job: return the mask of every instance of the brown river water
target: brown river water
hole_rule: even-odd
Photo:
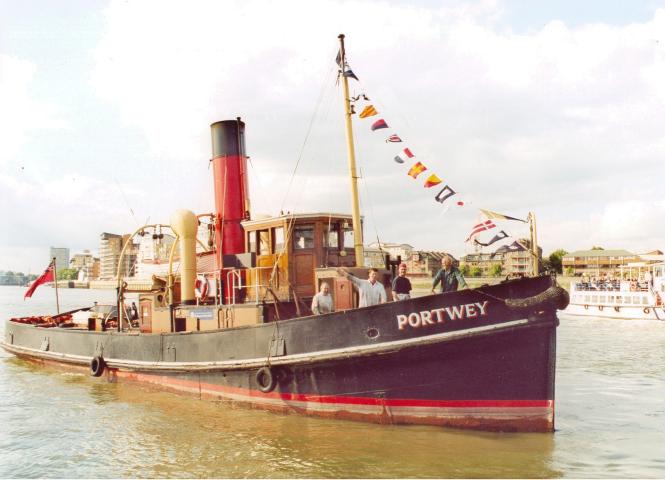
[[[0,352],[0,478],[233,477],[274,478],[642,478],[665,478],[665,322],[608,320],[561,315],[558,336],[556,383],[556,431],[552,434],[491,433],[416,426],[387,426],[275,414],[191,398],[132,384],[109,384],[85,375],[41,367]],[[24,287],[0,287],[0,335],[4,335],[4,322],[7,317],[55,312],[54,290],[42,286],[31,299],[23,301]],[[60,290],[61,311],[91,304],[93,300],[112,303],[114,291]]]

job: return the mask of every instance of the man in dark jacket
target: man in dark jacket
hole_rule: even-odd
[[[447,255],[442,258],[441,263],[442,267],[433,279],[432,292],[433,294],[437,285],[441,282],[441,293],[456,291],[459,287],[464,288],[468,288],[464,278],[459,270],[452,265],[452,259]]]
[[[412,288],[410,281],[406,276],[407,266],[405,263],[401,263],[398,268],[398,275],[393,279],[392,286],[392,293],[393,301],[398,301],[403,300],[410,299],[410,292]]]

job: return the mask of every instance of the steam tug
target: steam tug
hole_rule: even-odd
[[[554,400],[557,309],[566,308],[568,297],[551,276],[536,276],[506,281],[500,284],[359,308],[357,295],[348,279],[337,274],[337,267],[343,267],[364,279],[361,219],[358,206],[350,106],[347,77],[339,76],[344,90],[353,214],[287,214],[261,219],[250,218],[245,147],[245,124],[239,119],[218,122],[211,125],[215,200],[215,213],[199,215],[184,210],[174,213],[169,226],[177,236],[170,257],[179,264],[164,277],[153,277],[152,290],[139,294],[138,319],[128,318],[124,305],[128,289],[119,274],[117,315],[96,315],[90,307],[49,317],[14,318],[6,321],[4,338],[0,344],[6,351],[32,361],[85,370],[102,381],[136,381],[212,399],[276,411],[393,424],[423,424],[487,430],[552,432],[554,428]],[[323,280],[330,284],[335,312],[314,316],[308,306]],[[197,231],[208,221],[209,245],[197,253]],[[389,260],[378,276],[388,290],[393,272]],[[138,234],[167,225],[147,225],[134,232]],[[343,34],[340,37],[342,59],[344,54]]]

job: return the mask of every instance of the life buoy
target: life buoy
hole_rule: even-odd
[[[105,363],[104,359],[100,356],[96,356],[91,360],[90,367],[90,374],[95,377],[99,377],[103,374],[105,367]]]
[[[598,308],[599,311],[603,311],[604,307],[603,305],[599,305]]]
[[[258,370],[255,377],[260,391],[264,393],[269,393],[274,389],[276,385],[276,381],[275,377],[273,373],[269,367],[263,367]]]
[[[197,297],[200,298],[205,298],[207,297],[208,289],[208,283],[206,279],[202,280],[197,278],[195,282],[195,292]]]
[[[588,310],[589,306],[588,305],[584,305],[584,309],[587,310]]]
[[[650,313],[650,309],[649,307],[645,307],[643,310],[643,311],[645,314],[649,314]]]

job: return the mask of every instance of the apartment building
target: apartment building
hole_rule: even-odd
[[[69,268],[70,256],[70,252],[69,248],[57,247],[50,247],[49,252],[49,261],[54,258],[56,259],[56,269],[61,270]]]
[[[121,253],[124,245],[129,240],[129,234],[121,235],[105,232],[100,235],[100,247],[99,251],[100,257],[100,274],[99,278],[105,280],[113,279],[117,276]],[[133,276],[138,254],[138,244],[131,243],[126,250],[120,268],[120,275],[123,277]]]
[[[615,275],[624,267],[630,263],[641,262],[640,256],[624,249],[608,250],[594,249],[596,250],[579,250],[566,254],[562,259],[562,265],[564,272],[568,271],[577,276],[582,275],[600,277],[604,275]]]

